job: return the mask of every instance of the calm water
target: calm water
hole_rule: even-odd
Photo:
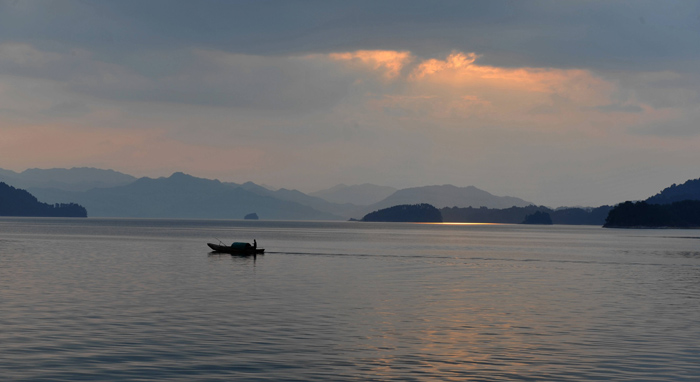
[[[0,373],[2,380],[35,381],[76,380],[259,381],[433,381],[437,380],[520,381],[700,381],[700,230],[607,230],[591,227],[555,227],[277,222],[0,218]],[[257,259],[210,254],[205,244],[216,240],[256,241],[268,251]]]

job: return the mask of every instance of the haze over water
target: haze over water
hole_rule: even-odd
[[[81,220],[4,218],[0,220],[0,366],[4,380],[27,381],[52,380],[249,380],[253,381],[362,380],[495,380],[582,381],[587,380],[694,381],[700,379],[700,308],[700,230],[607,230],[595,227],[561,227],[343,223],[90,219]],[[210,254],[205,243],[217,241],[251,241],[255,238],[267,254],[254,258]]]

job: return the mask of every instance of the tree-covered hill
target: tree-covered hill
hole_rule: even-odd
[[[457,187],[453,185],[445,184],[447,185],[438,185],[408,188],[399,190],[381,201],[368,206],[363,211],[366,213],[399,205],[413,205],[425,203],[440,208],[451,206],[464,207],[479,207],[484,206],[490,208],[507,208],[513,206],[518,206],[523,207],[532,204],[519,198],[507,196],[497,196],[473,186],[465,187]]]
[[[405,205],[399,205],[372,212],[364,216],[361,220],[371,222],[443,222],[440,210],[429,204],[425,204]]]
[[[629,201],[618,205],[611,210],[606,220],[604,227],[609,228],[633,228],[637,227],[644,228],[666,227],[679,228],[683,228],[700,227],[700,201],[696,200],[686,200],[669,204],[651,204],[643,201],[634,203]]]
[[[541,225],[552,225],[553,223],[551,217],[548,212],[540,211],[536,211],[535,213],[526,215],[522,223],[522,224]]]
[[[518,224],[523,222],[528,215],[534,214],[538,211],[549,215],[553,224],[576,225],[593,225],[602,226],[608,213],[612,207],[608,206],[603,206],[595,208],[563,208],[554,210],[543,206],[530,205],[526,207],[513,207],[502,209],[492,209],[484,207],[478,208],[469,207],[465,208],[454,207],[444,208],[440,209],[444,222],[485,223]]]
[[[692,180],[689,180],[680,185],[673,184],[672,186],[666,188],[657,194],[646,200],[647,203],[652,204],[667,204],[687,200],[700,200],[700,179],[696,179]]]
[[[77,204],[71,203],[48,204],[40,202],[31,194],[24,190],[15,188],[0,181],[0,216],[16,216],[39,217],[87,217],[87,212],[85,208]]]

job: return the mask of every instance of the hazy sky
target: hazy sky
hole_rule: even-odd
[[[605,204],[649,197],[668,185],[700,176],[700,2],[694,1],[253,1],[56,1],[0,1],[0,168],[14,169],[86,166],[113,169],[137,176],[161,177],[178,170],[197,176],[236,182],[248,181],[309,191],[345,184],[373,183],[401,188],[437,184],[472,185],[498,195],[510,195],[548,206]]]

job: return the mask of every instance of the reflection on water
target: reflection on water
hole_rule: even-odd
[[[700,265],[695,231],[607,230],[592,227],[466,226],[359,223],[271,222],[99,219],[5,219],[0,220],[0,369],[5,380],[354,380],[495,380],[591,381],[595,380],[694,381],[700,379],[700,327]],[[217,236],[227,240],[256,241],[267,249],[265,256],[251,257],[211,254],[205,244]]]

